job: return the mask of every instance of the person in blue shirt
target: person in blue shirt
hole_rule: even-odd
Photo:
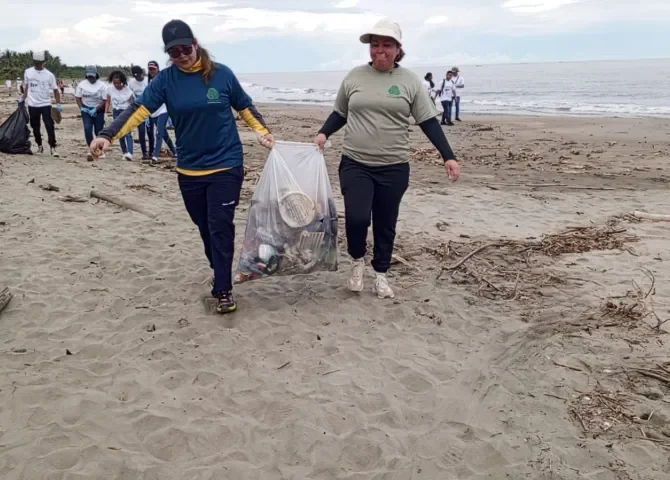
[[[174,123],[178,157],[177,164],[178,180],[186,210],[199,230],[210,265],[213,269],[212,294],[217,300],[217,312],[223,314],[235,311],[237,307],[232,294],[232,271],[235,229],[233,221],[235,209],[238,204],[244,175],[243,164],[243,148],[231,108],[236,110],[248,125],[254,130],[261,146],[271,149],[274,145],[274,138],[262,117],[230,68],[212,60],[208,52],[197,41],[190,27],[182,20],[172,20],[163,27],[162,34],[165,49],[173,63],[157,75],[138,99],[101,132],[91,144],[91,153],[97,156],[110,149],[111,142],[124,137],[164,104]]]

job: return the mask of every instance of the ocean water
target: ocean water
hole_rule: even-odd
[[[461,102],[463,112],[530,115],[670,117],[670,59],[657,60],[539,63],[459,66],[466,85]],[[332,105],[338,88],[346,72],[276,73],[237,74],[244,87],[257,103],[289,103],[323,105]],[[422,77],[430,70],[437,84],[451,65],[411,69]]]

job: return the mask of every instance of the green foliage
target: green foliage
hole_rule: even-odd
[[[17,77],[23,79],[23,75],[25,70],[34,64],[32,57],[34,52],[17,52],[6,50],[0,53],[0,81],[9,80],[15,80]],[[57,79],[61,79],[66,82],[73,80],[80,80],[84,78],[85,74],[85,66],[69,66],[61,62],[60,56],[54,56],[46,50],[45,55],[46,61],[45,65],[47,69],[53,73]],[[106,78],[113,70],[121,70],[129,74],[130,70],[130,66],[98,66],[98,72],[101,78]]]

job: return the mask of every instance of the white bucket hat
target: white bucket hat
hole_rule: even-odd
[[[43,51],[37,51],[33,53],[33,61],[36,62],[44,62],[45,60],[45,52]]]
[[[376,25],[362,35],[361,34],[360,40],[362,43],[369,44],[372,35],[392,38],[402,47],[402,32],[399,24],[389,19],[383,19],[374,24]]]

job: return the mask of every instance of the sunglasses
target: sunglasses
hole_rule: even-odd
[[[167,52],[171,58],[178,58],[182,55],[186,55],[186,56],[190,55],[193,51],[193,45],[185,45],[181,46],[174,46],[167,50]]]

